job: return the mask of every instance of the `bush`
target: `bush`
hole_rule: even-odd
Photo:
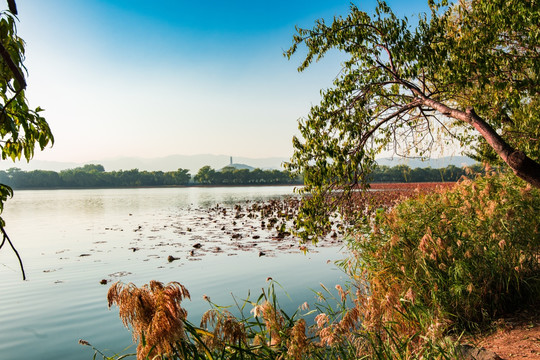
[[[365,315],[364,326],[375,328],[384,322],[402,318],[407,311],[405,307],[421,307],[430,311],[425,319],[428,323],[421,325],[418,318],[408,324],[417,323],[413,327],[415,331],[421,328],[429,335],[438,336],[450,328],[456,331],[470,330],[499,314],[507,312],[540,295],[540,216],[540,192],[513,176],[492,174],[474,181],[465,179],[450,190],[440,190],[404,201],[389,212],[380,211],[368,224],[370,231],[359,237],[351,244],[361,271],[361,280],[369,285],[361,300]]]

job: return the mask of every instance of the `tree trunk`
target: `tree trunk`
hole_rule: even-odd
[[[516,175],[537,188],[540,188],[540,164],[529,157],[521,151],[515,149],[511,146],[483,119],[475,113],[472,107],[468,108],[465,112],[451,108],[443,104],[426,97],[420,94],[420,97],[423,104],[432,108],[440,112],[444,115],[463,121],[473,126],[503,160],[513,171]]]

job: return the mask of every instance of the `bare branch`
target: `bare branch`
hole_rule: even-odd
[[[26,280],[25,270],[23,265],[22,260],[18,252],[14,246],[3,226],[0,226],[0,230],[3,235],[3,239],[1,244],[0,242],[0,249],[2,248],[6,241],[8,242],[15,254],[19,262],[23,278],[23,280]]]

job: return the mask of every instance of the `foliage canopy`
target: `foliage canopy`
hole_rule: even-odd
[[[288,184],[300,184],[302,181],[301,177],[293,178],[288,171],[282,171],[275,169],[270,169],[264,170],[257,168],[253,170],[245,169],[239,169],[229,166],[217,171],[209,166],[203,166],[194,177],[194,182],[204,185],[265,185]]]
[[[26,82],[24,75],[26,69],[23,64],[24,58],[24,41],[17,35],[16,22],[17,11],[14,0],[8,0],[9,10],[0,11],[0,152],[2,160],[10,159],[14,161],[19,160],[23,157],[28,161],[33,157],[36,144],[42,150],[49,144],[55,142],[47,121],[39,114],[44,110],[38,107],[33,110],[29,107],[25,94]],[[8,197],[12,196],[12,189],[0,183],[0,212],[2,212],[4,204]],[[4,221],[0,217],[0,228],[4,236],[0,247],[7,241],[13,246],[4,230]]]
[[[318,205],[332,189],[348,189],[358,184],[367,186],[367,176],[373,167],[375,155],[390,148],[400,156],[428,156],[435,145],[448,144],[452,139],[473,149],[481,160],[502,160],[520,177],[540,188],[540,105],[540,54],[540,8],[534,0],[464,0],[452,5],[445,1],[428,0],[432,13],[419,15],[417,23],[398,18],[384,1],[380,1],[372,16],[352,5],[348,17],[335,17],[331,24],[319,19],[312,29],[297,28],[291,48],[284,53],[290,59],[303,44],[308,50],[298,70],[303,71],[333,48],[348,56],[332,88],[322,91],[322,99],[299,124],[301,138],[293,138],[295,152],[288,166],[290,170],[305,173],[306,191],[314,195],[304,208],[304,216],[299,219],[300,225],[308,225],[308,219],[323,222]],[[330,203],[340,207],[339,195],[334,195]]]
[[[46,120],[39,114],[44,110],[39,107],[33,110],[29,106],[25,94],[26,82],[24,76],[26,69],[23,64],[24,58],[24,42],[17,34],[16,23],[17,17],[10,11],[1,11],[0,16],[0,109],[0,148],[2,160],[10,159],[14,161],[19,160],[23,157],[28,161],[33,157],[36,144],[43,150],[48,144],[52,144],[54,139]],[[3,208],[3,204],[7,197],[12,195],[12,190],[0,184],[0,212]],[[4,222],[0,220],[2,226]]]

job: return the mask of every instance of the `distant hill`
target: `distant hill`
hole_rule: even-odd
[[[226,166],[230,166],[231,157],[227,155],[219,155],[202,154],[198,155],[173,155],[156,158],[145,158],[127,157],[96,160],[82,163],[68,162],[60,162],[33,160],[29,163],[23,162],[14,163],[10,161],[0,161],[0,170],[5,170],[16,167],[24,171],[38,170],[50,170],[58,172],[62,170],[80,167],[86,164],[102,164],[107,171],[129,170],[134,169],[153,171],[174,171],[179,168],[188,169],[192,175],[196,174],[201,167],[208,165],[215,169],[221,169]],[[423,167],[440,168],[452,165],[460,167],[464,165],[473,165],[475,161],[465,156],[455,156],[451,157],[434,158],[424,161],[418,159],[388,158],[376,159],[380,165],[394,166],[402,163],[412,168]],[[260,169],[276,169],[283,170],[282,164],[290,159],[283,157],[261,158],[233,157],[233,166],[239,168]]]
[[[254,170],[255,168],[251,166],[244,164],[232,163],[234,164],[229,164],[226,166],[218,170],[222,170],[227,167],[231,167],[235,169],[246,169],[250,171]]]
[[[24,171],[39,170],[46,170],[58,172],[62,170],[83,166],[85,164],[73,162],[61,162],[49,161],[31,160],[29,164],[25,161],[15,162],[15,163],[10,160],[0,160],[0,170],[6,170],[12,168],[19,168]]]

